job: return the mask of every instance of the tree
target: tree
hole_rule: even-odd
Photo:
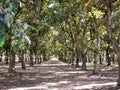
[[[112,6],[113,2],[108,2],[107,9],[107,17],[106,15],[107,19],[106,17],[107,21],[106,30],[109,37],[111,41],[112,45],[117,53],[118,59],[119,75],[119,78],[117,84],[119,87],[120,85],[120,49],[119,44],[116,39],[113,32],[112,27],[111,27],[113,23],[112,22],[112,17],[111,19],[112,13]],[[114,1],[118,3],[120,2],[116,0],[115,0]]]
[[[1,29],[0,34],[0,47],[4,47],[7,51],[8,52],[9,50],[10,54],[10,59],[9,72],[14,72],[15,62],[15,52],[16,54],[19,50],[20,49],[24,46],[28,46],[26,45],[30,44],[30,40],[29,39],[25,33],[24,30],[27,29],[27,28],[24,24],[22,28],[20,21],[19,23],[20,20],[18,20],[18,14],[20,10],[21,6],[21,2],[18,0],[2,0],[1,2],[0,0],[1,5],[0,12],[1,10],[0,17],[0,25]],[[19,30],[19,29],[23,29],[23,30]]]

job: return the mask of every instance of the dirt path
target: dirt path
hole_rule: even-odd
[[[104,71],[100,74],[102,75],[90,75],[91,71],[92,70],[83,71],[79,68],[74,68],[65,63],[62,62],[57,60],[49,60],[51,61],[47,61],[39,65],[37,65],[34,67],[27,67],[26,71],[25,69],[24,71],[19,68],[16,69],[17,73],[13,74],[4,73],[0,73],[0,90],[116,90],[118,89],[112,88],[116,86],[116,82],[117,78],[116,76],[112,76],[113,72],[108,72],[107,75]]]

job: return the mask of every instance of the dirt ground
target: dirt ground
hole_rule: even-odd
[[[117,86],[116,88],[116,84],[118,72],[117,68],[113,68],[101,69],[101,73],[98,75],[92,75],[92,69],[89,69],[85,71],[83,71],[79,68],[74,68],[67,64],[57,60],[50,60],[38,65],[36,65],[33,67],[27,67],[27,69],[25,70],[21,70],[21,68],[19,67],[16,68],[16,73],[12,74],[5,72],[4,72],[0,70],[0,90],[119,90]]]

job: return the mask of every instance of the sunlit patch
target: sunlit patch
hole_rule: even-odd
[[[81,74],[86,72],[84,71],[69,71],[65,72],[57,72],[54,74]]]
[[[31,89],[38,90],[36,89],[41,90],[45,90],[43,89],[47,90],[45,89],[49,90],[49,88],[45,86],[35,86],[33,87],[29,87],[17,88],[7,89],[10,90],[29,90]]]
[[[56,71],[48,71],[48,73],[54,73]]]
[[[58,84],[56,83],[46,83],[46,85],[51,86],[56,86]]]
[[[29,87],[21,87],[23,88],[19,87],[21,88],[17,88],[7,89],[10,90],[59,90],[59,89],[55,87],[59,84],[57,83],[51,83],[53,82],[49,83],[44,83],[46,82],[42,83],[41,85],[38,84],[37,86]],[[50,89],[50,87],[51,87],[51,88]]]
[[[53,4],[51,4],[47,7],[51,8],[55,5]]]
[[[100,87],[101,86],[114,85],[114,86],[118,83],[114,82],[109,82],[111,83],[107,83],[97,84],[91,84],[79,86],[74,87],[75,90],[81,90],[86,89],[90,89],[94,87]]]
[[[57,88],[51,88],[53,89],[48,89],[51,90],[60,90]]]
[[[67,84],[71,82],[68,81],[62,81],[58,82],[58,84]]]
[[[36,78],[29,78],[29,80],[36,80]]]

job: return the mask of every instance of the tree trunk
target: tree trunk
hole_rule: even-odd
[[[30,67],[33,67],[34,63],[33,65],[33,54],[31,46],[30,49]]]
[[[95,55],[94,62],[94,67],[93,74],[99,74],[100,72],[99,66],[98,63],[98,57],[99,56]]]
[[[40,53],[38,64],[42,63],[42,55]]]
[[[27,61],[28,58],[27,57],[27,50],[25,50],[24,57],[26,63]]]
[[[35,53],[35,64],[37,64],[37,59],[38,61],[37,54],[37,53]]]
[[[8,53],[8,51],[6,51],[5,56],[5,64],[6,64],[10,63],[8,61],[8,56],[9,58]]]
[[[110,66],[111,65],[111,61],[109,51],[110,46],[109,48],[109,45],[106,49],[106,56],[107,66]]]
[[[2,62],[2,58],[3,54],[1,50],[0,52],[0,62]]]
[[[12,52],[10,54],[10,60],[8,72],[12,73],[15,72],[15,54],[16,53]]]
[[[43,61],[47,61],[46,49],[45,51],[44,49],[43,54]]]
[[[100,51],[100,43],[101,45],[100,41],[100,37],[98,31],[97,34],[97,40],[96,47],[97,47],[94,53],[94,67],[93,74],[99,74],[100,73],[100,69],[98,64]]]
[[[76,61],[75,67],[80,67],[79,64],[79,56],[77,54]]]
[[[107,27],[106,25],[107,29],[106,30],[109,37],[112,43],[112,45],[117,53],[118,59],[118,63],[119,73],[118,77],[119,77],[117,82],[117,86],[119,86],[120,88],[120,49],[119,44],[115,38],[115,37],[112,31],[111,26],[112,26],[111,13],[112,12],[111,5],[113,3],[110,3],[107,8]]]
[[[66,62],[66,51],[63,51],[63,62]]]
[[[98,57],[100,57],[99,61],[99,65],[100,63],[102,66],[103,62],[101,55]]]
[[[91,63],[91,59],[89,53],[87,56],[87,62],[90,63]]]
[[[63,56],[64,58],[63,52],[60,52],[59,55],[59,59],[60,61],[64,61],[64,60]]]
[[[34,54],[30,53],[30,67],[33,67],[33,55]]]
[[[24,59],[24,55],[22,51],[19,52],[19,57],[21,64],[21,68],[25,70],[26,68]]]
[[[112,55],[112,62],[115,63],[115,56],[113,52]]]
[[[71,60],[71,66],[74,66],[74,53],[72,51]]]
[[[82,70],[87,70],[86,62],[87,62],[86,54],[82,53]]]
[[[98,64],[100,51],[100,44],[101,46],[100,36],[98,32],[97,33],[97,40],[96,47],[97,47],[94,53],[94,67],[93,74],[99,74],[100,73],[100,69]]]
[[[117,86],[119,86],[120,88],[120,55],[118,58],[118,64],[119,76],[117,82]]]

